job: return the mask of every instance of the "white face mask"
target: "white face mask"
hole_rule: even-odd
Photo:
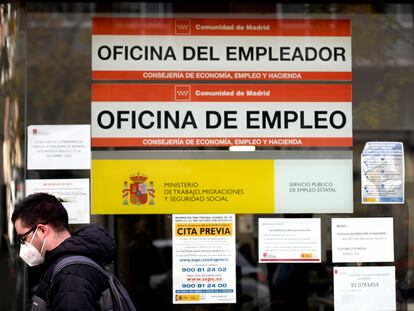
[[[32,244],[33,240],[37,232],[37,228],[29,244],[26,240],[25,244],[21,245],[19,255],[30,267],[39,265],[43,263],[44,261],[44,256],[41,254],[43,250],[46,240],[46,238],[44,239],[40,253]]]

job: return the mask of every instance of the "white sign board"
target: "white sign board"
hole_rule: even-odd
[[[298,263],[321,262],[321,222],[319,218],[299,218],[295,219],[277,218],[259,218],[259,263],[270,263],[274,262],[283,263]]]
[[[92,24],[92,80],[99,80],[262,80],[338,80],[352,80],[351,29],[350,20],[320,19],[240,19],[223,18],[219,19],[207,18],[115,18],[95,17]]]
[[[218,84],[179,85],[169,84],[93,84],[91,91],[91,111],[92,147],[181,147],[246,145],[292,147],[352,147],[352,85],[339,84],[258,84],[240,85]]]
[[[404,150],[402,142],[367,142],[361,155],[361,199],[363,204],[404,204],[404,189],[405,179]]]
[[[90,170],[91,161],[90,126],[91,125],[30,125],[28,128],[28,153],[27,168],[30,170],[46,170],[59,169],[63,170],[78,169]]]
[[[42,192],[43,193],[48,193],[55,196],[60,199],[68,214],[70,224],[75,224],[90,223],[90,203],[89,179],[30,179],[26,181],[26,195]]]
[[[335,311],[385,311],[396,310],[395,266],[375,266],[373,267],[334,267],[334,303]]]
[[[352,159],[281,159],[279,160],[274,160],[274,173],[275,179],[274,186],[276,211],[279,213],[353,213],[353,190]]]
[[[236,268],[235,245],[235,216],[223,214],[218,215],[211,214],[187,215],[173,215],[173,303],[178,304],[223,303],[236,303]]]
[[[332,218],[332,261],[337,263],[348,262],[394,262],[393,217],[373,217],[371,218]]]

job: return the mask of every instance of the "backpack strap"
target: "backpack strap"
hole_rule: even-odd
[[[62,259],[55,266],[50,280],[50,284],[47,295],[48,301],[49,302],[50,291],[53,286],[54,281],[56,276],[61,270],[70,265],[78,264],[85,265],[92,267],[101,272],[106,278],[108,282],[109,290],[112,297],[111,311],[114,306],[114,310],[129,310],[133,311],[136,310],[126,290],[114,275],[108,268],[103,268],[97,263],[89,257],[78,255],[72,255],[74,256],[69,256]]]
[[[52,275],[50,279],[49,285],[46,296],[47,298],[47,304],[50,305],[50,295],[54,284],[55,278],[62,270],[68,266],[78,264],[90,266],[104,274],[108,280],[108,276],[106,272],[100,265],[90,258],[85,256],[79,255],[73,255],[71,256],[65,257],[62,259],[58,261],[53,270]]]
[[[56,276],[61,270],[70,265],[78,264],[87,265],[92,267],[98,270],[105,275],[107,275],[105,270],[98,264],[95,261],[88,257],[79,255],[72,255],[74,256],[69,256],[62,259],[58,262],[54,268],[50,281],[50,284],[53,284],[53,282]]]

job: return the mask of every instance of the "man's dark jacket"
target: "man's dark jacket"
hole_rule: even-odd
[[[45,259],[42,269],[43,273],[38,287],[36,295],[44,300],[49,302],[49,309],[55,311],[99,310],[97,303],[103,291],[108,288],[107,277],[94,268],[83,264],[69,266],[65,268],[56,276],[52,286],[47,295],[50,279],[54,268],[58,261],[65,257],[73,255],[81,255],[86,256],[94,260],[100,265],[104,265],[112,262],[115,256],[115,243],[106,230],[96,224],[92,224],[80,230],[62,243],[56,248],[50,252],[46,252]]]

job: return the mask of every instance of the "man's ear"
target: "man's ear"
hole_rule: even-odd
[[[44,235],[46,235],[50,230],[49,226],[44,224],[39,224],[38,227],[38,231],[39,231]]]

